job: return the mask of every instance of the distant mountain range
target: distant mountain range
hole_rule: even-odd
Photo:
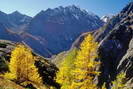
[[[22,14],[17,11],[14,12],[10,14],[7,14],[3,12],[0,12],[0,23],[4,25],[7,29],[12,29],[10,30],[17,32],[15,31],[19,31],[22,30],[28,23],[29,25],[29,23],[31,20],[33,18]]]
[[[34,17],[33,18],[22,14],[17,11],[14,12],[10,14],[6,14],[2,12],[0,12],[0,31],[2,31],[0,34],[0,39],[3,39],[17,41],[22,42],[28,45],[36,52],[42,55],[42,56],[49,57],[53,55],[57,54],[62,51],[68,50],[77,37],[81,35],[82,33],[95,30],[103,26],[104,22],[96,15],[83,9],[81,9],[78,7],[74,5],[70,6],[64,7],[61,6],[53,9],[50,9],[50,8],[45,11],[42,11],[39,13]]]

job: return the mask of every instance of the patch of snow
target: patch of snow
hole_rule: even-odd
[[[79,18],[79,16],[75,14],[72,15],[78,20]]]
[[[115,15],[112,14],[108,14],[110,15],[106,15],[102,17],[101,16],[101,20],[106,23]]]

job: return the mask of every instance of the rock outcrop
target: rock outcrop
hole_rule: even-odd
[[[132,59],[133,59],[131,55],[133,55],[132,48],[133,30],[133,2],[132,2],[124,8],[120,13],[113,18],[103,27],[94,34],[94,35],[96,39],[100,44],[99,51],[100,59],[102,64],[100,69],[101,71],[101,76],[99,78],[100,83],[99,85],[103,84],[103,82],[107,82],[108,84],[116,78],[116,75],[122,71],[124,71],[129,79],[133,78],[132,74],[133,70],[132,71],[133,63]],[[132,79],[131,81],[133,81]]]

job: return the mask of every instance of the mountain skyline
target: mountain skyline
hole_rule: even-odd
[[[0,20],[1,25],[0,34],[0,38],[3,39],[9,40],[22,42],[25,43],[31,47],[36,52],[46,57],[49,57],[58,53],[62,51],[65,51],[69,49],[76,38],[81,34],[85,32],[91,31],[95,30],[99,28],[104,24],[102,20],[96,15],[92,13],[88,13],[87,11],[78,7],[74,5],[70,6],[62,7],[62,6],[52,9],[48,9],[44,11],[39,12],[36,16],[32,18],[22,14],[17,11],[12,13],[13,14],[6,14],[2,12],[0,12],[1,22]],[[52,35],[51,36],[51,37],[48,36]],[[14,33],[16,34],[11,34]]]
[[[64,2],[57,4],[57,2],[65,0],[48,0],[50,1],[47,4],[47,0],[32,0],[34,1],[28,0],[29,1],[22,0],[18,2],[18,0],[12,0],[5,9],[11,10],[10,6],[14,5],[15,11],[16,12],[8,13],[4,10],[0,10],[0,89],[133,89],[133,1],[126,5],[125,5],[128,0],[124,0],[122,3],[120,0],[113,1],[115,0],[94,0],[93,2],[89,3],[90,0],[86,0],[86,3],[82,0],[83,2],[80,2],[81,0],[71,0],[71,3],[67,0]],[[91,4],[96,10],[104,8],[107,12],[102,10],[96,11],[96,13],[94,9],[90,8],[93,12],[87,11],[82,5],[86,6]],[[38,11],[34,17],[25,14],[33,13],[36,9]],[[32,9],[32,5],[44,5],[44,7],[33,6],[38,8],[33,8]],[[20,11],[19,5],[24,11],[30,10],[29,13]],[[70,4],[76,4],[72,1],[79,2],[81,4],[71,5],[67,5]],[[102,12],[103,16],[99,16],[98,12]],[[47,7],[48,6],[49,8],[43,11],[42,8]],[[117,12],[120,8],[121,9],[116,15],[112,12]],[[7,3],[7,0],[1,3]],[[111,4],[111,8],[106,8],[106,6],[110,7]],[[33,12],[29,9],[35,10]],[[54,2],[54,4],[55,5],[50,4]],[[110,15],[106,15],[106,12]],[[117,4],[118,7],[114,6]],[[25,7],[23,7],[25,2]],[[100,6],[102,8],[97,8]]]
[[[117,14],[122,8],[123,7],[127,5],[130,1],[133,1],[131,0],[125,0],[121,2],[121,0],[110,0],[112,1],[103,0],[97,1],[99,0],[88,0],[90,1],[82,0],[83,1],[79,0],[58,0],[54,1],[46,0],[33,0],[35,1],[27,0],[22,0],[20,1],[16,0],[12,0],[12,2],[11,2],[8,0],[3,0],[0,4],[0,9],[1,7],[0,11],[2,11],[8,14],[14,12],[14,11],[18,11],[29,16],[33,17],[38,13],[43,10],[47,10],[49,8],[53,9],[54,8],[61,6],[66,7],[64,6],[74,5],[79,6],[81,8],[86,9],[86,10],[94,13],[101,17],[104,15],[113,14]]]

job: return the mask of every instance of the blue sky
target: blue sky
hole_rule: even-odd
[[[46,10],[48,8],[54,8],[60,6],[75,5],[77,5],[82,8],[92,12],[100,16],[106,15],[109,14],[115,14],[119,12],[123,7],[131,1],[133,0],[1,0],[0,5],[0,10],[6,13],[10,13],[17,10],[18,11],[22,13],[30,16],[34,16],[39,12],[42,10]]]

